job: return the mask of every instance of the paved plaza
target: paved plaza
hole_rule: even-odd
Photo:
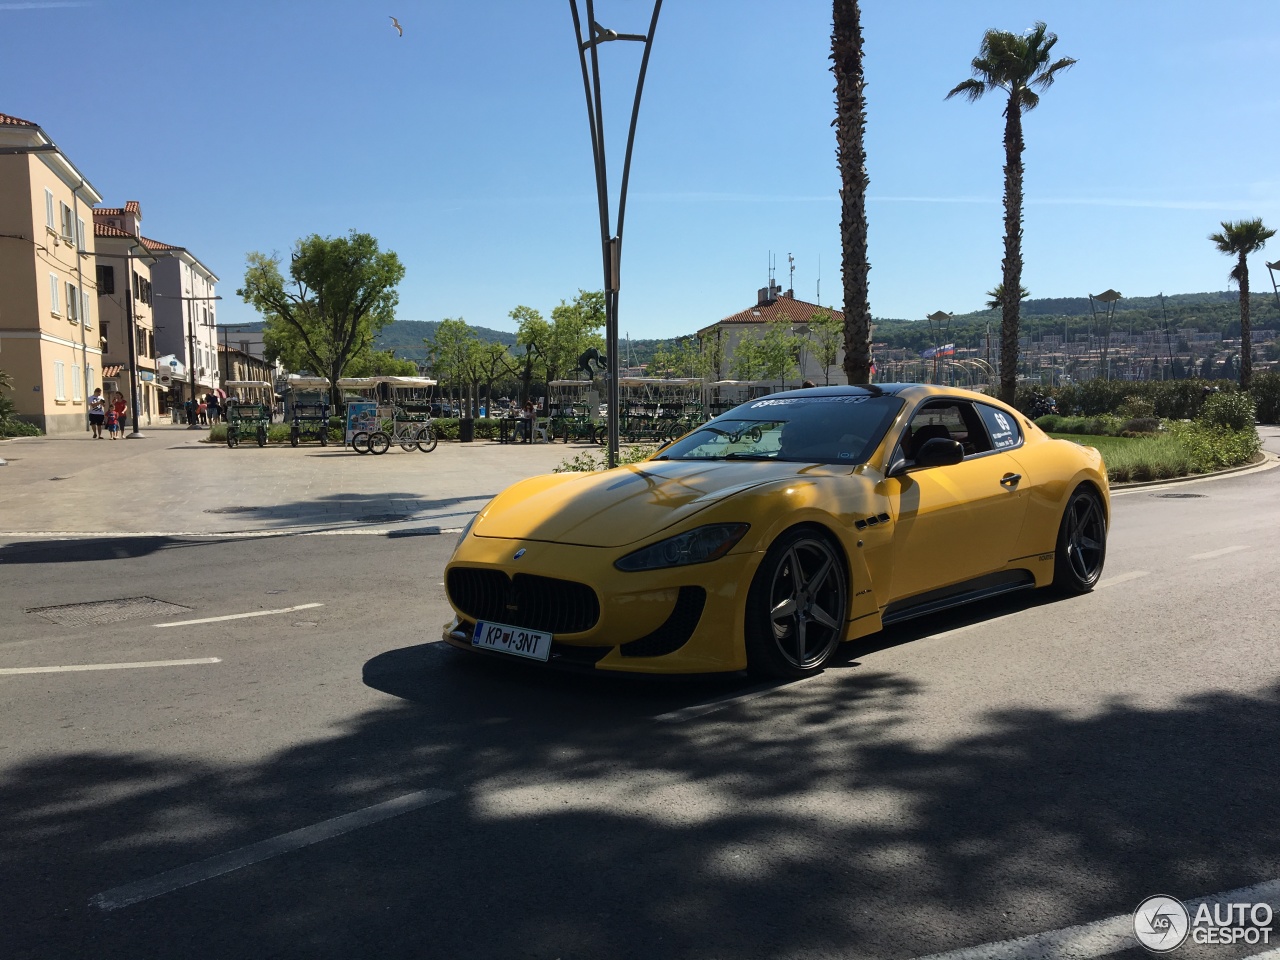
[[[562,461],[583,452],[602,453],[603,447],[557,443],[442,442],[429,454],[393,448],[382,456],[360,455],[340,446],[270,444],[264,448],[245,443],[234,449],[201,440],[208,433],[168,424],[144,427],[145,440],[31,437],[0,443],[0,457],[8,463],[0,468],[0,535],[111,533],[208,534],[281,530],[355,528],[377,530],[435,526],[445,529],[459,528],[485,501],[518,479],[550,471]]]

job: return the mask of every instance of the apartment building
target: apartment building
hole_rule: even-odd
[[[94,271],[96,248],[94,233],[85,227],[93,206],[103,198],[37,123],[0,113],[0,366],[12,379],[16,415],[53,435],[88,431],[87,397],[100,385],[103,365]]]
[[[95,268],[103,357],[103,386],[106,393],[120,392],[133,408],[131,372],[136,364],[138,394],[136,415],[138,424],[149,424],[163,411],[159,394],[168,390],[157,378],[153,304],[155,300],[150,268],[160,254],[147,248],[140,233],[141,211],[137,201],[130,201],[122,208],[96,208],[93,213],[96,248]],[[133,356],[130,349],[130,335],[134,338]]]
[[[153,252],[164,255],[151,266],[154,300],[155,335],[162,381],[168,375],[168,403],[179,407],[191,394],[200,399],[219,387],[219,350],[216,311],[218,277],[186,248],[163,243],[143,237],[143,244]]]

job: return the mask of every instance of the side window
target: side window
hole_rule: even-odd
[[[966,457],[990,451],[992,447],[988,440],[987,431],[972,404],[963,400],[932,400],[923,405],[913,416],[900,441],[898,455],[910,461],[914,460],[916,453],[927,440],[935,438],[951,439],[960,443]]]
[[[978,409],[984,424],[990,436],[992,449],[1005,450],[1016,448],[1022,444],[1023,436],[1016,419],[1013,415],[984,404],[978,404]]]

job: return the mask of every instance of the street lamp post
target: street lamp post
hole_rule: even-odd
[[[164,298],[184,301],[188,301],[188,356],[188,375],[190,398],[194,401],[196,397],[195,350],[195,322],[193,312],[193,301],[206,301],[223,300],[222,296],[181,296],[173,297],[155,293],[155,296]],[[199,422],[192,422],[188,424],[188,429],[200,429]]]
[[[1113,289],[1109,289],[1098,295],[1089,294],[1091,310],[1091,315],[1096,321],[1095,301],[1105,304],[1106,331],[1103,346],[1100,357],[1100,375],[1109,381],[1109,365],[1108,356],[1111,331],[1114,315],[1116,301],[1122,298],[1121,294]]]
[[[577,0],[569,0],[586,97],[595,173],[604,277],[608,411],[608,467],[618,464],[619,418],[618,294],[620,283],[620,263],[630,165],[640,102],[652,44],[662,0],[655,0],[648,34],[624,34],[602,27],[595,19],[594,0],[585,0],[587,33],[585,37]],[[617,40],[642,42],[644,46],[635,93],[625,151],[619,196],[616,233],[610,230],[608,187],[598,49],[601,43]]]
[[[1280,308],[1280,286],[1277,285],[1276,275],[1276,271],[1280,271],[1280,260],[1273,263],[1268,261],[1266,264],[1273,284],[1273,288],[1278,308]]]

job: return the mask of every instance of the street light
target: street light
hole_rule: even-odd
[[[1268,269],[1273,283],[1273,291],[1275,294],[1278,308],[1280,308],[1280,287],[1277,286],[1276,275],[1276,271],[1280,271],[1280,260],[1273,263],[1265,263]]]
[[[943,347],[943,342],[946,338],[948,330],[953,314],[945,311],[938,311],[925,317],[929,323],[931,336],[934,342],[933,359],[933,379],[936,384],[938,377],[938,368],[939,355]]]
[[[569,0],[582,73],[588,113],[595,173],[604,277],[607,365],[608,423],[608,467],[618,465],[619,423],[618,293],[620,282],[620,263],[630,165],[640,102],[652,44],[662,0],[655,0],[648,34],[624,34],[602,27],[595,19],[594,0],[584,0],[588,34],[584,37],[577,0]],[[600,44],[612,41],[636,41],[644,44],[631,115],[619,195],[616,233],[610,230],[608,188],[598,50]]]
[[[196,397],[195,356],[195,328],[194,317],[190,308],[188,314],[188,367],[190,398],[194,401]],[[223,296],[168,296],[156,293],[155,297],[185,301],[205,301],[222,300]],[[190,422],[187,429],[200,429],[199,422]]]
[[[1115,304],[1123,295],[1113,289],[1109,289],[1098,295],[1089,294],[1092,318],[1096,321],[1097,315],[1094,305],[1096,301],[1106,305],[1104,315],[1106,322],[1106,331],[1103,348],[1100,355],[1100,374],[1109,381],[1109,370],[1108,355],[1112,323],[1114,318]]]

